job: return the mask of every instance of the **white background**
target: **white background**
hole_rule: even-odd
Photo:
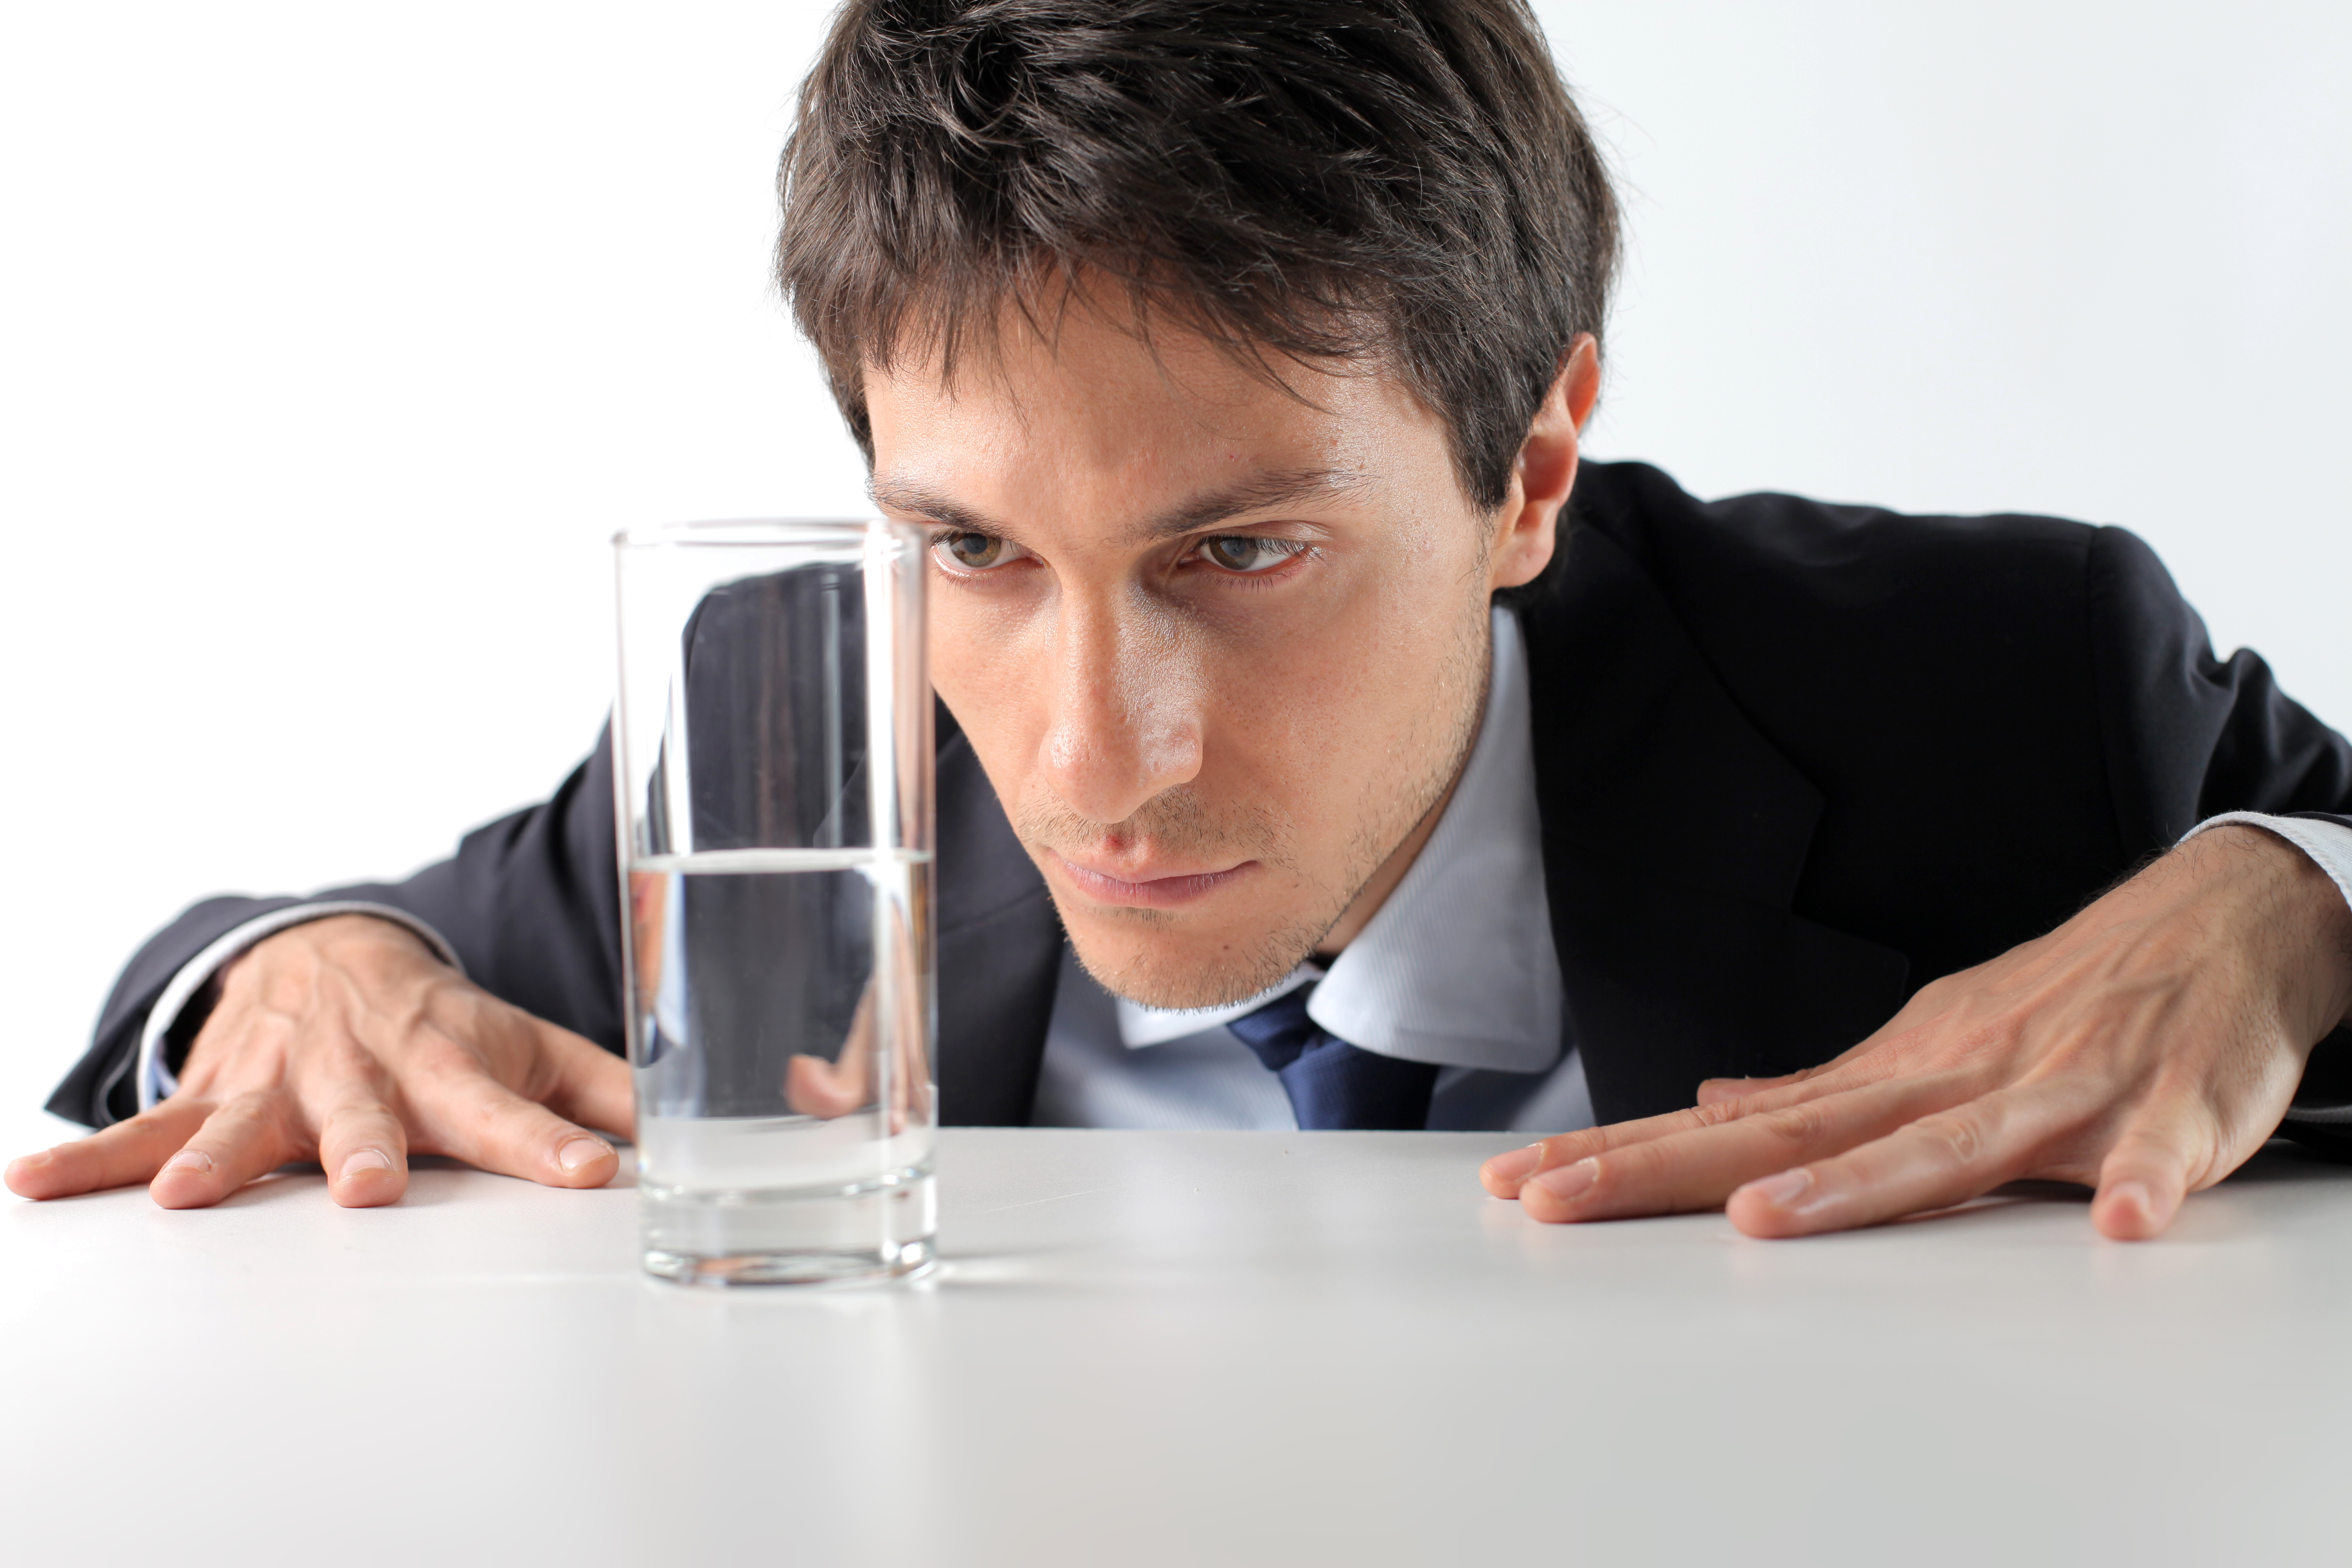
[[[17,890],[0,905],[11,1027],[0,1038],[0,1103],[20,1110],[75,1058],[110,975],[141,936],[196,895],[399,874],[444,852],[460,829],[545,793],[593,739],[609,688],[605,537],[622,524],[677,517],[861,510],[861,467],[765,281],[773,161],[824,16],[816,5],[16,5],[0,23],[0,812]],[[2225,646],[2253,642],[2322,714],[2352,722],[2352,651],[2337,628],[2352,567],[2341,468],[2352,411],[2352,8],[2337,5],[1789,5],[1594,0],[1541,6],[1557,49],[1624,176],[1633,244],[1593,449],[1656,460],[1702,494],[1767,487],[1923,510],[2031,509],[2131,525],[2157,543]]]

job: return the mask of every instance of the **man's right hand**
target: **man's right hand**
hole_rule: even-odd
[[[207,1206],[286,1163],[318,1160],[339,1205],[367,1207],[394,1202],[405,1190],[410,1153],[446,1154],[488,1170],[563,1187],[601,1187],[618,1172],[617,1153],[588,1127],[627,1137],[634,1126],[630,1073],[625,1062],[580,1036],[529,1015],[467,982],[402,926],[364,915],[342,915],[299,925],[266,938],[224,969],[217,1003],[190,1050],[175,1093],[149,1111],[75,1142],[12,1163],[5,1185],[25,1198],[56,1198],[143,1181],[163,1208]]]

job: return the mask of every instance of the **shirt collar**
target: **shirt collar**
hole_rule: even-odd
[[[1552,1067],[1561,1053],[1561,984],[1552,942],[1540,852],[1540,826],[1530,732],[1531,710],[1524,644],[1516,616],[1498,606],[1492,618],[1493,654],[1486,703],[1472,754],[1442,817],[1405,876],[1363,931],[1325,970],[1308,963],[1261,995],[1223,1008],[1169,1012],[1118,998],[1119,1037],[1130,1049],[1157,1045],[1216,1028],[1303,984],[1320,980],[1307,1007],[1313,1021],[1343,1040],[1377,1054],[1449,1066],[1533,1073]]]

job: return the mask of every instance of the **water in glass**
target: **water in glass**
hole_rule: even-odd
[[[932,1262],[931,1080],[924,1046],[929,1037],[928,853],[866,848],[765,848],[644,857],[631,862],[633,1061],[637,1074],[639,1177],[648,1268],[694,1283],[740,1284],[883,1278],[921,1271]]]

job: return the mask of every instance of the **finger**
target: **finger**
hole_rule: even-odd
[[[893,1053],[894,1069],[891,1079],[891,1117],[889,1133],[895,1137],[906,1130],[910,1111],[919,1108],[927,1111],[922,1100],[929,1086],[919,1081],[922,1058],[919,1047],[912,1038],[913,1030],[902,1029]]]
[[[1820,1069],[1806,1069],[1796,1073],[1771,1077],[1712,1079],[1702,1080],[1697,1089],[1696,1103],[1702,1106],[1729,1101],[1805,1080]]]
[[[916,1021],[926,1016],[920,997],[918,973],[914,965],[902,963],[889,967],[890,983],[897,994],[897,1027],[891,1031],[889,1136],[895,1137],[906,1130],[909,1110],[919,1103],[918,1074],[924,1069]],[[896,919],[897,952],[912,951],[914,940],[902,917]]]
[[[905,1091],[903,1106],[922,1121],[929,1122],[933,1117],[931,1070],[929,1064],[923,1031],[918,1026],[903,1030],[901,1036],[901,1059],[899,1081]],[[919,1019],[924,1016],[917,1010],[911,1015]]]
[[[256,1090],[235,1097],[216,1108],[179,1151],[169,1157],[149,1184],[152,1198],[165,1209],[182,1209],[213,1205],[255,1178],[308,1152],[288,1131],[288,1103],[279,1093]]]
[[[345,1207],[378,1206],[398,1201],[407,1186],[407,1135],[398,1117],[373,1097],[355,1097],[330,1110],[320,1126],[319,1152],[335,1202]]]
[[[1615,1150],[1721,1126],[1759,1113],[1776,1110],[1857,1088],[1868,1080],[1853,1072],[1832,1077],[1825,1067],[1811,1075],[1791,1075],[1797,1080],[1735,1100],[1723,1100],[1652,1117],[1604,1125],[1553,1137],[1489,1159],[1481,1169],[1481,1180],[1493,1196],[1517,1198],[1522,1184],[1538,1173],[1580,1162]]]
[[[2092,1223],[2103,1235],[2116,1240],[2147,1240],[2159,1235],[2174,1218],[2189,1187],[2192,1163],[2191,1141],[2167,1123],[2149,1118],[2127,1127],[2103,1161],[2091,1211]]]
[[[1961,1204],[2030,1171],[2050,1138],[2079,1116],[2079,1109],[2051,1094],[1998,1091],[1919,1118],[1860,1148],[1809,1164],[1799,1164],[1749,1183],[1732,1194],[1725,1207],[1735,1226],[1752,1237],[1790,1237],[1871,1225],[1918,1212]]]
[[[409,1089],[420,1116],[431,1128],[433,1146],[483,1169],[556,1186],[581,1188],[602,1186],[618,1172],[618,1156],[604,1140],[478,1072],[466,1072],[410,1084]]]
[[[1606,1152],[1717,1126],[1764,1107],[1718,1102],[1633,1121],[1612,1123],[1538,1141],[1525,1148],[1490,1158],[1481,1168],[1481,1181],[1493,1196],[1517,1198],[1525,1182],[1539,1172],[1582,1162]]]
[[[830,1120],[867,1107],[872,1098],[861,1058],[849,1058],[837,1064],[812,1055],[794,1055],[788,1063],[785,1088],[787,1105],[797,1113]]]
[[[185,1143],[214,1109],[208,1101],[173,1099],[93,1134],[11,1162],[4,1178],[9,1190],[25,1198],[50,1199],[146,1182]]]
[[[1546,1222],[1580,1221],[1716,1208],[1745,1183],[1805,1162],[1832,1156],[1885,1136],[1906,1123],[1968,1099],[1971,1083],[1958,1073],[1893,1080],[1790,1104],[1669,1137],[1637,1142],[1540,1172],[1524,1183],[1519,1199],[1531,1216]]]
[[[582,1124],[624,1137],[634,1136],[635,1109],[632,1075],[627,1060],[576,1033],[534,1017],[541,1054],[556,1069],[547,1103],[556,1113]]]
[[[1708,1079],[1699,1084],[1696,1102],[1700,1105],[1717,1103],[1812,1081],[1861,1063],[1889,1043],[1921,1026],[1935,1010],[1928,994],[1923,992],[1884,1025],[1858,1043],[1824,1062],[1784,1075],[1748,1078]]]
[[[814,1055],[797,1054],[788,1061],[785,1087],[787,1104],[799,1113],[831,1119],[856,1110],[868,1103],[877,1026],[874,983],[869,979],[856,1005],[837,1063]]]
[[[1862,1040],[1826,1061],[1786,1075],[1706,1079],[1699,1084],[1695,1103],[1701,1106],[1736,1100],[1778,1088],[1792,1086],[1829,1075],[1864,1060],[1890,1043],[1932,1021],[1948,1005],[1948,993],[1935,984],[1918,991],[1896,1014]]]

